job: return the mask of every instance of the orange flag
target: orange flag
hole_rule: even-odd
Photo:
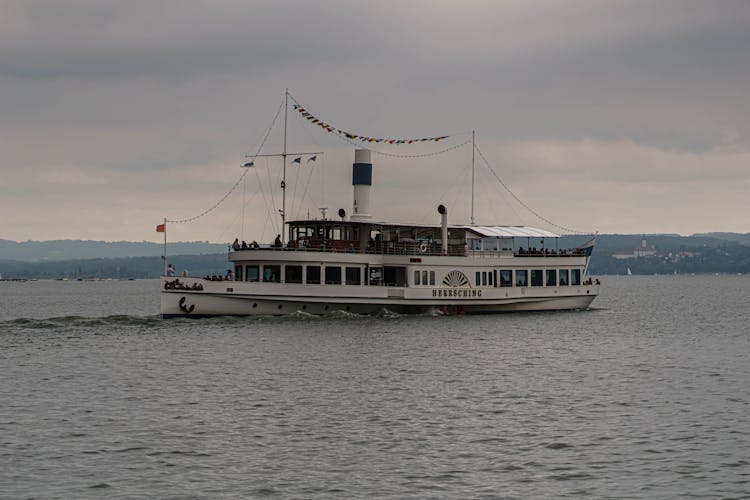
[[[156,226],[156,232],[165,232],[165,224],[160,224]]]

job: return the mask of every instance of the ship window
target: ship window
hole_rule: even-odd
[[[337,266],[325,266],[325,284],[341,284],[341,267]]]
[[[500,273],[500,287],[509,287],[513,286],[512,270],[500,270],[499,275]]]
[[[243,279],[243,266],[241,265],[235,265],[235,281],[242,281]]]
[[[281,274],[279,265],[265,265],[263,268],[263,282],[272,282],[279,283],[280,281]]]
[[[248,265],[245,269],[246,273],[245,274],[245,280],[252,282],[259,282],[259,266],[255,265]]]
[[[424,270],[426,271],[422,271],[422,284],[424,285],[428,285],[428,271]]]
[[[321,284],[321,268],[318,266],[306,266],[306,284]]]
[[[576,285],[581,285],[581,270],[579,269],[571,269],[571,285],[577,286]]]
[[[358,267],[346,267],[346,285],[361,285],[361,269]]]
[[[528,285],[528,271],[526,270],[517,270],[516,273],[516,286],[523,287],[529,286]]]
[[[481,284],[481,272],[477,271],[475,274],[475,286],[480,286]]]
[[[386,286],[390,286],[403,287],[407,286],[407,280],[408,276],[406,267],[383,267],[383,281]]]
[[[488,274],[488,285],[492,287],[494,284],[493,277],[494,271],[489,271]]]
[[[557,271],[555,270],[546,270],[546,286],[556,286],[557,284]]]
[[[482,272],[482,286],[487,286],[487,272]]]
[[[414,285],[420,285],[420,271],[416,270],[414,272]]]
[[[568,286],[569,282],[569,273],[567,269],[563,269],[559,270],[559,285],[562,286]]]
[[[429,285],[435,286],[435,271],[430,271],[429,274]]]
[[[377,286],[382,284],[382,267],[371,267],[369,270],[369,284],[372,285]]]
[[[535,270],[531,270],[531,286],[542,286],[543,284],[543,271],[539,269]]]
[[[302,266],[298,265],[285,265],[285,283],[302,283]]]

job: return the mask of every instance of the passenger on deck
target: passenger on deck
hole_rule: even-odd
[[[273,244],[274,247],[281,247],[282,245],[280,234],[277,234]]]
[[[243,251],[244,250],[248,249],[248,247],[247,243],[243,240],[240,247]]]
[[[232,244],[232,249],[236,251],[239,250],[240,250],[240,246],[238,238],[236,238]]]
[[[167,270],[167,276],[171,277],[174,276],[175,272],[175,269],[173,265],[171,264],[169,264]]]
[[[257,241],[253,240],[251,244],[250,243],[250,248],[253,249],[259,249],[260,247]]]
[[[228,269],[226,275],[225,280],[228,281],[232,281],[233,279],[233,271],[230,269]]]

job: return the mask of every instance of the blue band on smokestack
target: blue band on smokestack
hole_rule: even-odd
[[[352,185],[365,185],[372,186],[372,164],[368,163],[353,163],[353,178]]]

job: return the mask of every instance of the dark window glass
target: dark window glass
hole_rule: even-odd
[[[487,286],[487,272],[482,272],[482,286]]]
[[[307,266],[306,271],[306,284],[320,284],[321,280],[321,268],[318,266]]]
[[[272,282],[279,283],[280,281],[281,274],[279,265],[267,265],[263,267],[263,282]]]
[[[346,285],[361,285],[361,269],[358,267],[346,267]]]
[[[428,271],[422,271],[422,284],[424,285],[428,285]]]
[[[543,284],[543,271],[541,270],[532,270],[531,273],[531,286],[542,286]]]
[[[302,266],[294,265],[285,265],[285,283],[302,283]]]
[[[481,284],[481,272],[477,271],[475,275],[475,284],[476,286],[480,286]]]
[[[562,286],[568,286],[569,282],[569,273],[567,269],[563,269],[559,270],[559,285]]]
[[[414,272],[414,284],[416,285],[420,285],[420,271],[416,270]]]
[[[581,270],[579,269],[572,269],[571,272],[571,285],[577,286],[576,285],[581,285]]]
[[[259,281],[259,266],[255,265],[256,266],[246,266],[245,270],[246,274],[245,279],[246,281],[257,282]]]
[[[516,286],[523,287],[529,286],[528,285],[528,271],[526,270],[517,270],[516,273]]]
[[[235,280],[238,281],[242,281],[243,279],[243,266],[241,265],[236,265],[235,268]]]
[[[333,267],[329,266],[325,266],[325,284],[341,284],[341,267],[337,266]]]
[[[488,285],[492,287],[493,285],[494,287],[494,281],[493,276],[495,273],[495,271],[490,271],[488,274]]]
[[[500,270],[499,275],[500,273],[500,287],[509,287],[513,286],[512,270]]]
[[[557,271],[555,270],[546,270],[546,286],[556,286],[557,284]]]
[[[407,267],[383,267],[383,282],[385,286],[407,287]]]
[[[429,284],[434,286],[435,284],[435,273],[434,271],[430,271],[429,274]]]

